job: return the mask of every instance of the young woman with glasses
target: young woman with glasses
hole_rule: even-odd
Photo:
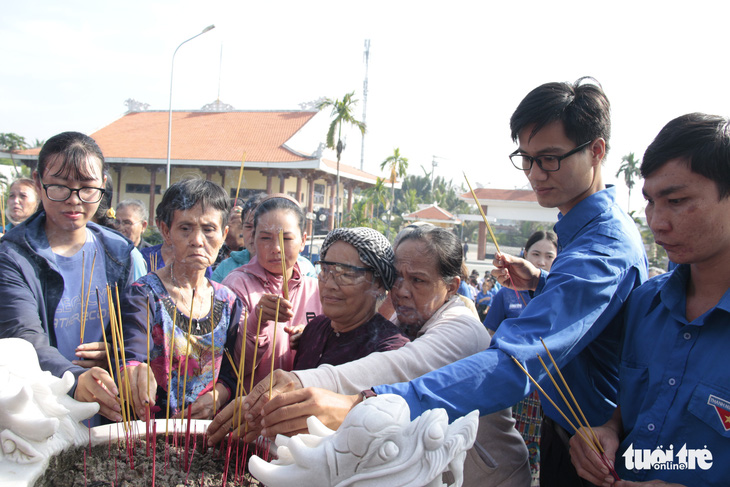
[[[82,133],[66,132],[50,138],[40,150],[37,169],[32,175],[44,208],[7,233],[0,246],[0,287],[4,296],[0,303],[0,338],[17,337],[30,341],[36,348],[41,368],[59,377],[70,371],[76,379],[70,394],[79,401],[100,403],[100,414],[115,421],[122,420],[115,397],[117,390],[106,368],[106,348],[102,341],[102,324],[107,327],[109,314],[106,289],[107,284],[120,291],[133,282],[132,244],[120,235],[90,222],[105,192],[105,164],[103,154],[94,140]],[[81,332],[82,315],[86,324],[83,336]],[[97,302],[96,288],[101,299]]]

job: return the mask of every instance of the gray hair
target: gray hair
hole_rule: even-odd
[[[131,207],[136,208],[136,211],[143,221],[149,221],[149,212],[146,206],[141,200],[137,199],[127,199],[118,203],[116,210],[118,212],[122,209],[127,207]]]

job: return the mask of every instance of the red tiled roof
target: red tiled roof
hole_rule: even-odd
[[[417,219],[430,220],[441,220],[446,221],[453,220],[457,220],[452,214],[445,210],[435,205],[432,205],[427,207],[405,216],[404,218],[413,218]]]
[[[517,190],[482,188],[478,188],[474,190],[479,200],[492,200],[513,201],[536,202],[537,200],[535,193],[531,190]],[[460,198],[473,203],[473,195],[469,192],[460,195]]]
[[[240,161],[245,152],[247,161],[284,162],[302,161],[303,157],[285,148],[284,144],[317,113],[309,111],[234,111],[230,112],[172,111],[172,129],[171,160],[184,160]],[[127,114],[91,135],[98,143],[106,158],[167,159],[168,119],[169,111],[147,111]]]

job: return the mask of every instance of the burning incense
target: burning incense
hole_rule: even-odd
[[[120,365],[119,362],[119,352],[117,336],[117,332],[115,324],[116,315],[113,308],[114,308],[112,297],[111,287],[107,284],[107,292],[110,326],[112,337],[112,345],[114,352],[118,384],[120,406],[123,424],[126,432],[127,426],[128,426],[125,405],[125,398]]]
[[[243,383],[244,381],[244,375],[246,348],[248,312],[246,309],[244,315],[244,327],[240,357],[239,358],[239,364],[237,376],[236,397],[235,395],[234,413],[232,419],[232,424],[236,422],[236,429],[240,427],[242,410],[241,397],[245,392]]]
[[[279,310],[281,298],[279,297],[277,301],[274,324],[274,330],[272,342],[272,350],[276,350],[276,333],[278,326],[278,322]],[[273,383],[274,364],[275,362],[273,353],[271,359],[270,378],[268,399],[271,400],[272,395]]]
[[[282,290],[284,299],[288,300],[289,296],[288,283],[286,265],[286,259],[284,245],[283,229],[279,229],[279,243],[281,256],[282,268],[282,279],[283,277]],[[277,310],[278,308],[278,302],[277,304]],[[274,322],[278,321],[278,319]]]
[[[125,400],[128,410],[127,412],[128,420],[131,420],[132,414],[136,415],[135,409],[133,403],[131,393],[131,389],[129,381],[128,370],[126,366],[126,357],[121,315],[120,294],[117,284],[115,283],[116,312],[117,314],[116,324],[118,327],[118,332],[120,349],[122,361],[125,365],[123,372],[124,374],[124,381],[126,385],[125,392],[127,396]],[[130,406],[131,408],[131,415],[130,412]]]
[[[244,151],[242,158],[238,181],[235,196],[234,204],[237,204],[238,200],[239,193],[241,185],[243,170],[244,172],[244,167],[246,155],[246,152]]]
[[[189,356],[190,350],[190,346],[193,316],[193,311],[195,300],[196,289],[197,288],[193,287],[192,292],[190,310],[190,314],[188,326],[186,345],[185,360],[185,374],[183,380],[182,416],[183,420],[185,416],[185,407],[186,391],[188,372]],[[179,376],[178,378],[178,384],[179,382]]]

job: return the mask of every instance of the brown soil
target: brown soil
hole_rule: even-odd
[[[70,449],[52,458],[45,474],[35,483],[35,487],[143,487],[152,486],[153,457],[146,452],[147,443],[143,434],[141,439],[131,440],[133,444],[131,456],[125,440],[113,440],[108,444]],[[217,448],[204,447],[207,440],[204,435],[190,436],[189,453],[192,457],[189,468],[185,469],[185,439],[183,433],[174,438],[170,433],[166,443],[164,434],[158,434],[155,452],[155,487],[222,487],[226,461],[227,440]],[[249,475],[242,466],[246,464],[245,457],[255,454],[264,457],[263,449],[255,450],[254,445],[250,445],[245,455],[243,442],[238,445],[238,478],[236,478],[236,443],[231,445],[227,477],[225,487],[259,486],[259,482]],[[134,468],[129,464],[130,455],[133,459]]]

